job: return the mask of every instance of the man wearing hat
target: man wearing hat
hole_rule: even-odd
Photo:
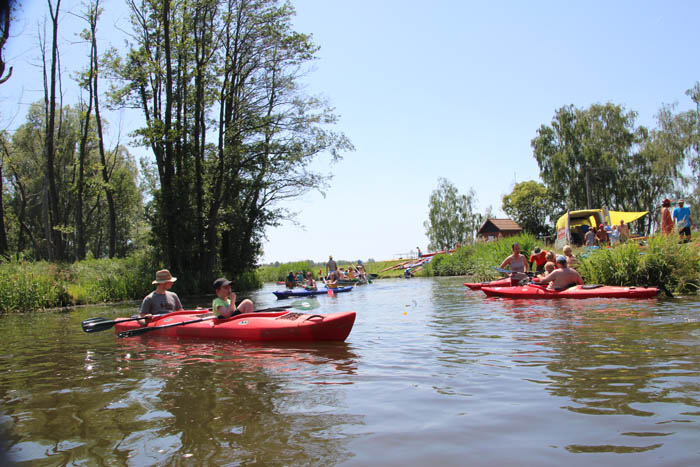
[[[140,316],[146,318],[146,321],[138,321],[143,325],[154,315],[159,315],[181,310],[183,309],[182,305],[177,294],[169,291],[173,284],[177,280],[167,269],[156,271],[155,280],[151,283],[156,285],[156,290],[145,297],[141,305]]]
[[[214,285],[216,293],[216,297],[212,303],[212,309],[213,313],[221,318],[227,318],[244,313],[250,313],[254,312],[254,304],[250,299],[245,299],[236,307],[236,294],[232,291],[231,286],[232,282],[227,279],[222,277],[215,280]]]
[[[547,261],[546,257],[547,251],[543,250],[538,246],[536,246],[530,256],[529,261],[531,265],[534,263],[536,267],[536,273],[539,274],[544,271],[544,266]]]
[[[682,240],[685,243],[689,242],[691,234],[692,221],[690,215],[690,209],[684,206],[684,200],[680,199],[678,202],[678,206],[673,211],[673,218],[678,226],[678,230]]]
[[[569,268],[566,256],[560,255],[556,257],[557,269],[548,274],[544,277],[540,279],[540,284],[544,284],[551,283],[554,290],[563,290],[576,285],[583,285],[584,283],[579,273],[574,269]]]

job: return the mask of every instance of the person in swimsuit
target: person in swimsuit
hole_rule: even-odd
[[[512,248],[513,253],[509,256],[501,263],[500,268],[503,269],[508,265],[511,272],[511,279],[515,281],[519,281],[527,278],[528,265],[527,258],[520,253],[520,247],[519,243],[513,243]]]
[[[539,280],[541,285],[551,283],[553,290],[563,290],[576,285],[583,285],[584,283],[580,275],[575,269],[571,269],[568,265],[566,256],[561,255],[557,257],[557,266],[559,267]]]

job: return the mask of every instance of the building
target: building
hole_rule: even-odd
[[[481,240],[491,241],[499,238],[503,238],[520,234],[523,230],[521,226],[511,219],[487,219],[480,228],[477,233],[477,238]]]

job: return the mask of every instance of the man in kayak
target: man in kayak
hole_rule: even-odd
[[[177,278],[172,276],[168,269],[164,269],[156,272],[155,279],[152,284],[156,285],[156,290],[145,297],[142,303],[139,316],[144,318],[144,320],[139,320],[139,324],[145,326],[150,320],[153,315],[161,315],[184,309],[183,308],[178,296],[169,290],[173,285]]]
[[[313,274],[311,271],[307,272],[307,276],[305,281],[304,284],[304,288],[307,290],[317,290],[317,287],[316,282],[313,277]]]
[[[584,283],[580,275],[576,270],[569,267],[567,263],[567,258],[560,254],[556,259],[558,269],[556,269],[544,277],[540,279],[540,284],[546,284],[551,283],[552,288],[555,290],[563,290],[576,285],[583,285]]]
[[[236,307],[236,295],[231,289],[231,282],[225,278],[219,278],[214,281],[214,285],[216,293],[216,297],[212,303],[212,309],[213,313],[221,318],[227,318],[244,313],[252,313],[254,310],[254,304],[250,299],[245,299]]]
[[[529,259],[530,265],[532,266],[534,262],[535,271],[538,275],[544,271],[544,267],[547,261],[546,256],[548,251],[543,250],[538,246],[536,246],[533,251]]]

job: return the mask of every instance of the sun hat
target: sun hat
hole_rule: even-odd
[[[566,264],[567,262],[567,258],[563,255],[558,255],[556,259],[557,264],[558,263],[562,263]]]
[[[215,280],[213,285],[215,289],[219,289],[220,288],[231,284],[232,282],[227,279],[222,277]]]
[[[158,284],[170,282],[174,282],[178,279],[177,278],[172,276],[168,269],[164,269],[156,272],[155,276],[155,280],[151,283],[154,284]]]

